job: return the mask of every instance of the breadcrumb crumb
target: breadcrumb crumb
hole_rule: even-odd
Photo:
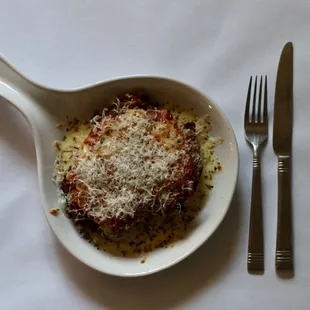
[[[59,209],[57,208],[53,208],[50,210],[50,214],[54,216],[57,216],[59,213]]]

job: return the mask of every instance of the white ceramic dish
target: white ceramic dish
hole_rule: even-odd
[[[10,102],[23,113],[32,128],[37,156],[39,181],[42,207],[51,228],[62,244],[78,259],[94,269],[108,274],[120,276],[141,276],[157,272],[175,264],[183,259],[193,252],[209,238],[222,221],[229,207],[236,185],[238,170],[238,149],[232,127],[222,111],[213,101],[198,91],[182,83],[164,78],[147,76],[122,78],[71,91],[63,91],[48,89],[29,81],[0,58],[0,95]],[[141,258],[118,258],[97,250],[80,237],[71,222],[63,214],[56,217],[50,215],[50,209],[58,206],[58,199],[56,189],[51,179],[55,157],[53,142],[62,137],[60,132],[54,124],[66,122],[66,118],[81,117],[92,112],[108,103],[118,95],[136,88],[145,90],[160,102],[167,100],[171,103],[177,103],[187,108],[194,108],[197,115],[210,114],[213,128],[212,135],[224,137],[224,143],[216,148],[216,153],[220,160],[223,170],[216,176],[209,200],[197,219],[197,224],[194,230],[184,240],[177,242],[173,248],[159,249],[149,254],[145,263],[141,265]]]

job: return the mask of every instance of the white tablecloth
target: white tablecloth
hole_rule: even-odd
[[[310,308],[310,231],[309,184],[306,178],[310,171],[310,148],[306,138],[308,134],[310,110],[310,1],[270,0],[182,0],[177,1],[143,0],[120,1],[96,0],[0,0],[0,53],[18,69],[32,79],[48,86],[69,89],[119,76],[134,74],[150,74],[168,76],[182,80],[204,91],[222,107],[232,124],[239,143],[241,168],[234,200],[224,221],[208,242],[183,262],[167,270],[145,278],[124,279],[101,274],[83,265],[62,248],[51,232],[40,208],[36,171],[36,159],[30,130],[21,116],[5,102],[0,103],[0,310],[63,309],[150,309],[233,309],[237,310],[260,309],[294,309],[305,310]],[[293,188],[295,247],[295,276],[291,280],[276,276],[274,265],[277,202],[276,159],[272,149],[272,129],[268,144],[263,153],[262,163],[266,270],[264,275],[249,275],[246,270],[247,239],[252,168],[251,150],[245,143],[243,135],[243,113],[249,75],[267,74],[269,79],[270,120],[272,120],[276,71],[281,50],[286,41],[293,41],[295,49],[294,110],[294,157]]]

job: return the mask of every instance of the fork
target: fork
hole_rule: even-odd
[[[244,122],[245,137],[247,141],[253,148],[253,171],[252,186],[251,205],[249,230],[248,251],[247,264],[248,272],[255,271],[264,271],[264,252],[263,229],[262,207],[261,188],[260,150],[262,145],[268,140],[268,119],[267,96],[267,75],[264,79],[264,98],[262,98],[263,89],[263,78],[261,75],[258,96],[258,105],[256,104],[257,96],[257,76],[255,76],[254,90],[252,98],[252,106],[250,112],[250,107],[252,83],[252,77],[250,78],[246,102]]]

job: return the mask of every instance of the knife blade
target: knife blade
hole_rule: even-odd
[[[292,144],[293,118],[293,45],[290,41],[283,48],[280,59],[278,68],[275,95],[274,114],[273,143],[274,150],[278,157],[278,211],[277,232],[276,255],[275,263],[277,270],[293,270],[293,245],[292,222],[291,187],[291,166]]]
[[[293,81],[293,46],[291,41],[284,46],[280,59],[278,69],[275,94],[274,115],[273,147],[277,155],[290,155],[292,142],[292,117]]]

